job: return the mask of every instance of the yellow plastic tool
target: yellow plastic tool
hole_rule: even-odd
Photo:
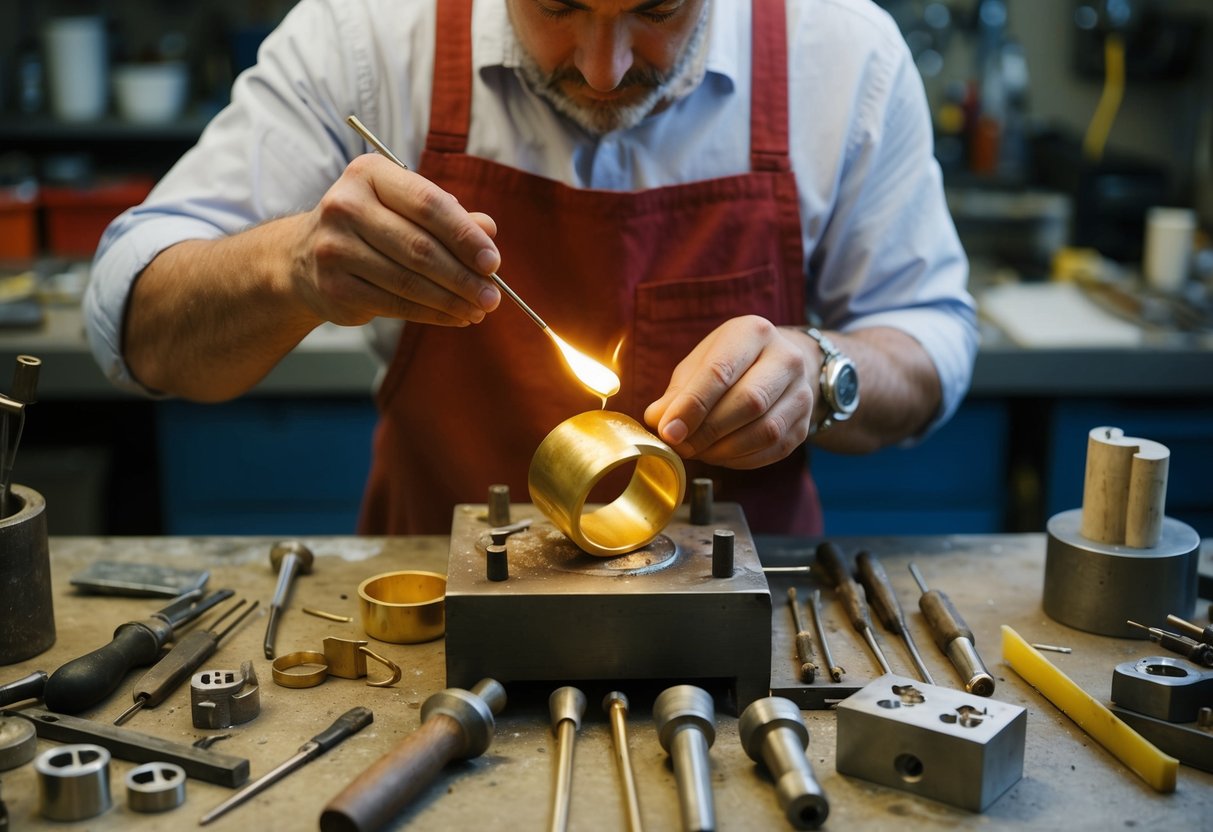
[[[1010,627],[1002,625],[1003,660],[1023,678],[1111,753],[1157,791],[1167,793],[1175,791],[1179,761],[1161,751],[1143,738],[1101,703],[1089,695]]]

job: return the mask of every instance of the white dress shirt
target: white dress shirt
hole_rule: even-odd
[[[921,82],[896,24],[869,0],[788,0],[790,154],[799,192],[808,309],[825,327],[846,331],[881,325],[905,331],[923,345],[938,370],[944,394],[936,425],[950,417],[967,390],[977,345],[974,301],[966,291],[967,263],[944,200],[940,171],[932,155],[932,126]],[[97,251],[85,306],[91,348],[105,372],[119,387],[147,393],[132,377],[120,353],[123,314],[133,280],[160,251],[182,240],[220,238],[274,217],[310,210],[366,144],[343,120],[354,113],[407,165],[416,167],[428,126],[434,50],[435,3],[418,0],[302,0],[261,46],[257,65],[237,78],[231,101],[143,203],[114,220]],[[749,171],[750,0],[710,0],[705,80],[677,103],[628,130],[592,138],[528,90],[516,71],[518,47],[502,0],[476,0],[473,15],[472,117],[467,152],[575,187],[635,191]],[[363,327],[378,355],[389,361],[401,323],[380,319]]]

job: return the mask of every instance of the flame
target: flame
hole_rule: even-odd
[[[581,383],[604,400],[616,394],[620,388],[620,381],[617,375],[607,367],[576,350],[557,335],[548,327],[546,332],[560,350],[567,364]]]

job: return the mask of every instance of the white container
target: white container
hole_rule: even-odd
[[[188,89],[188,68],[182,61],[145,64],[128,64],[115,67],[113,81],[118,111],[121,117],[132,122],[144,124],[156,124],[170,122],[180,116],[186,104]]]
[[[1188,278],[1190,272],[1196,221],[1195,211],[1184,208],[1154,207],[1149,209],[1147,215],[1143,262],[1143,273],[1147,283],[1154,288],[1167,292],[1174,292],[1181,288]]]
[[[108,105],[108,58],[105,19],[100,16],[80,16],[50,19],[44,30],[51,108],[54,115],[61,120],[74,122],[96,120],[104,115]]]

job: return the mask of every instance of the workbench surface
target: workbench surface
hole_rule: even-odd
[[[941,829],[959,826],[989,829],[1206,829],[1213,800],[1213,774],[1181,766],[1176,792],[1158,795],[1001,662],[999,624],[1012,625],[1027,641],[1072,646],[1073,654],[1045,654],[1088,692],[1107,703],[1115,664],[1163,652],[1151,642],[1110,639],[1078,632],[1048,619],[1041,607],[1044,535],[836,539],[849,556],[862,546],[880,557],[900,596],[920,650],[938,684],[957,687],[957,677],[926,631],[906,563],[916,561],[933,587],[947,592],[975,632],[978,647],[997,682],[996,699],[1028,708],[1024,777],[983,814],[974,814],[835,772],[835,714],[825,710],[804,711],[811,736],[809,759],[830,801],[827,829]],[[124,621],[146,618],[166,601],[79,595],[68,580],[92,560],[151,562],[211,570],[210,588],[232,587],[239,597],[261,600],[261,608],[223,644],[206,666],[235,668],[251,658],[261,684],[261,715],[251,722],[217,733],[192,728],[188,682],[159,707],[137,713],[125,727],[187,744],[209,733],[232,734],[213,749],[248,758],[254,780],[285,759],[342,712],[358,704],[373,709],[375,723],[209,826],[215,830],[316,828],[321,808],[359,773],[416,728],[423,700],[444,687],[444,642],[402,646],[371,641],[371,648],[402,666],[404,677],[391,689],[368,687],[363,680],[333,678],[311,689],[293,690],[275,685],[262,651],[266,610],[277,580],[267,557],[273,540],[266,538],[51,538],[57,643],[42,656],[0,669],[0,684],[60,665],[99,646]],[[485,755],[447,768],[394,823],[399,829],[546,829],[555,756],[545,694],[512,697],[497,721],[496,740]],[[400,569],[446,570],[447,538],[305,538],[317,557],[313,573],[297,578],[278,632],[278,652],[322,648],[323,637],[366,638],[358,621],[357,585],[368,576]],[[92,820],[66,825],[40,819],[33,763],[0,774],[13,829],[172,830],[195,827],[199,817],[228,796],[232,790],[190,779],[184,806],[161,815],[137,814],[126,807],[125,775],[134,764],[114,759],[110,765],[114,808]],[[717,704],[717,736],[710,757],[719,830],[788,829],[769,780],[741,750],[736,721]],[[570,828],[576,830],[625,829],[624,807],[608,723],[597,702],[591,700],[576,744]],[[680,829],[674,777],[653,728],[649,699],[619,684],[633,699],[627,732],[646,829]],[[769,566],[810,562],[814,541],[758,540],[760,555]],[[106,702],[82,715],[109,723],[128,706],[137,669]],[[903,645],[877,627],[878,637],[896,673],[915,676]],[[785,610],[789,575],[771,575],[773,604]],[[304,606],[355,617],[353,623],[333,623],[301,613]],[[834,616],[827,628],[835,642],[858,638]],[[1203,572],[1209,572],[1210,547],[1206,542]],[[861,667],[847,671],[878,675],[878,669]],[[711,622],[703,622],[703,637],[711,638]],[[55,745],[39,738],[39,753]]]

